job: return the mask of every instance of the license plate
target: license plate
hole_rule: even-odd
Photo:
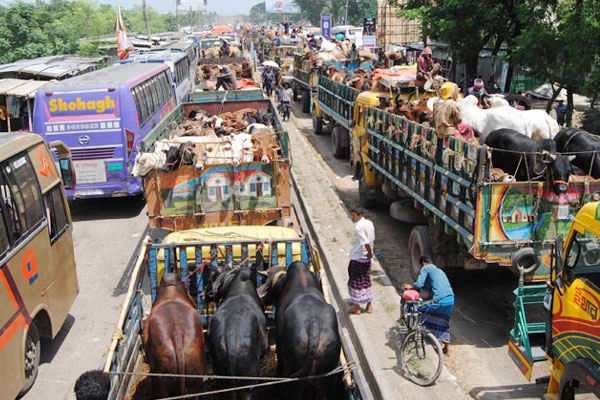
[[[105,183],[107,179],[106,176],[106,171],[105,164],[103,160],[74,160],[73,164],[75,168],[77,184],[82,184]]]

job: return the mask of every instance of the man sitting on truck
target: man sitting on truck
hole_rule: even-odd
[[[228,65],[223,65],[220,70],[220,73],[216,75],[217,80],[215,90],[219,90],[220,87],[223,87],[224,90],[236,90],[237,88],[236,77],[235,72],[231,71]]]
[[[425,47],[421,53],[417,58],[417,78],[416,78],[418,86],[423,86],[426,81],[430,80],[439,73],[441,67],[439,63],[434,63],[432,51],[430,47]]]

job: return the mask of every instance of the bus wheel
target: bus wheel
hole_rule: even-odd
[[[408,245],[409,253],[410,271],[414,280],[416,280],[419,274],[420,269],[420,265],[419,261],[421,256],[426,255],[433,257],[432,250],[432,246],[429,231],[429,227],[424,225],[413,226],[410,235]]]
[[[23,387],[20,392],[19,396],[24,395],[33,385],[37,377],[41,353],[41,347],[39,333],[35,323],[32,322],[27,333],[24,356],[24,370],[25,382]]]

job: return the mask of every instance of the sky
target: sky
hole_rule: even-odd
[[[251,7],[261,2],[261,0],[207,0],[207,7],[209,12],[215,12],[219,15],[227,15],[248,14]],[[146,5],[156,10],[160,13],[171,13],[175,14],[175,0],[146,0]],[[99,3],[109,4],[115,6],[121,5],[124,8],[130,8],[137,5],[142,5],[142,0],[99,0]],[[196,8],[198,4],[203,4],[203,0],[181,0],[180,7],[185,9]]]

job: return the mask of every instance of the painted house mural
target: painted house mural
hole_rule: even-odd
[[[506,223],[522,223],[535,222],[535,214],[533,213],[533,209],[531,205],[517,205],[519,206],[514,206],[506,210],[503,209],[502,216],[502,221]]]

